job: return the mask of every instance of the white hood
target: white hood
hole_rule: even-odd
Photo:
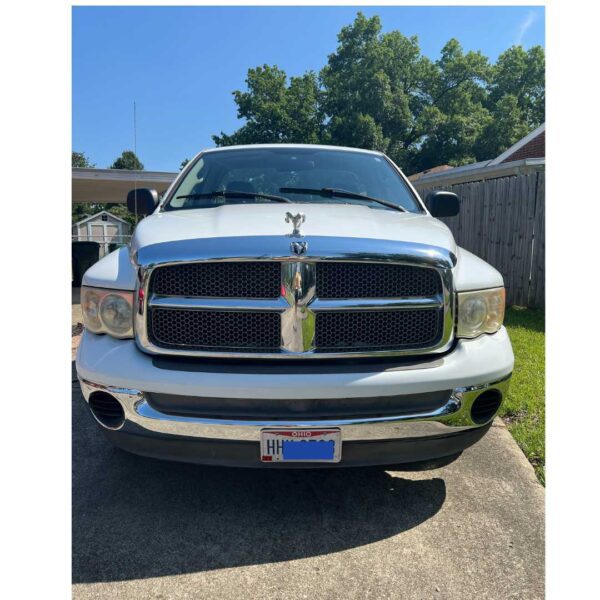
[[[155,213],[141,221],[135,231],[132,241],[132,252],[135,253],[146,246],[169,242],[196,239],[260,236],[289,236],[293,224],[285,222],[286,213],[304,213],[307,217],[301,228],[301,233],[309,239],[313,236],[323,236],[398,241],[435,246],[456,254],[456,245],[452,234],[446,225],[431,216],[356,205],[319,204],[251,204],[225,205],[218,208],[185,210]]]
[[[204,252],[208,248],[220,253],[230,247],[244,252],[243,244],[247,244],[250,255],[255,256],[271,248],[270,244],[281,236],[281,249],[288,254],[292,224],[285,222],[286,212],[303,212],[307,218],[300,228],[309,244],[309,252],[314,249],[316,257],[320,247],[310,239],[322,239],[328,237],[346,238],[347,243],[343,244],[338,240],[332,247],[351,248],[359,253],[370,245],[367,240],[387,240],[392,244],[376,244],[377,249],[394,250],[394,242],[407,242],[424,246],[427,254],[427,246],[442,248],[459,258],[454,281],[455,289],[459,291],[503,286],[502,277],[498,271],[467,251],[457,248],[450,230],[441,222],[427,215],[396,212],[351,205],[314,205],[304,204],[262,205],[233,205],[216,208],[157,213],[142,220],[134,233],[131,249],[133,255],[144,249],[152,255],[155,250],[168,259],[173,251],[180,253],[182,247],[190,253],[188,259],[193,260],[198,249]],[[135,288],[137,274],[127,248],[123,247],[101,259],[84,274],[83,285],[131,290]],[[352,238],[364,238],[356,240],[355,249]]]

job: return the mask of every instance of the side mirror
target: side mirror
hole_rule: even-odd
[[[459,198],[455,193],[446,191],[433,191],[428,194],[425,201],[427,207],[432,216],[437,217],[449,217],[458,215],[460,208],[460,203]]]
[[[158,204],[159,200],[157,191],[153,189],[139,188],[130,191],[127,196],[127,209],[133,214],[137,214],[141,216],[145,216],[152,213]]]

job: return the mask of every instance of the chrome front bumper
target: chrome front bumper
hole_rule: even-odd
[[[114,445],[135,453],[158,458],[217,465],[260,467],[260,432],[263,427],[339,427],[342,432],[342,459],[338,466],[393,464],[435,459],[460,452],[484,435],[489,423],[471,420],[471,408],[476,397],[486,390],[495,389],[505,397],[515,360],[508,335],[502,327],[498,333],[471,340],[458,340],[452,351],[440,357],[407,363],[382,364],[300,365],[243,364],[194,361],[190,362],[158,359],[140,351],[133,340],[121,340],[84,332],[77,354],[77,372],[86,402],[97,392],[110,394],[122,405],[124,420],[114,429],[102,429]],[[302,412],[267,420],[254,415],[222,418],[218,410],[218,398],[234,400],[238,406],[246,400],[265,399],[266,403],[325,400],[328,407],[327,420],[302,419]],[[193,410],[177,413],[149,401],[154,394],[213,400],[214,411],[194,414]],[[351,413],[352,398],[359,402],[395,396],[399,412],[378,416],[378,411]],[[403,402],[402,397],[444,391],[440,403]],[[345,407],[344,418],[335,418],[335,403],[338,398]]]
[[[260,430],[266,427],[286,428],[290,427],[337,427],[341,429],[343,442],[422,438],[462,432],[482,427],[487,423],[475,423],[471,418],[471,407],[475,399],[485,390],[497,389],[504,399],[508,390],[510,374],[499,380],[471,386],[454,388],[446,404],[434,411],[372,418],[355,418],[316,420],[303,420],[300,416],[292,421],[288,420],[264,421],[215,419],[165,414],[152,407],[141,390],[104,385],[80,378],[81,387],[86,402],[94,392],[105,392],[116,398],[123,407],[126,421],[115,430],[125,428],[131,424],[149,433],[190,438],[245,442],[260,442]]]

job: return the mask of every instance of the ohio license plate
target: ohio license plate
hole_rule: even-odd
[[[292,428],[280,429],[271,428],[261,430],[261,462],[339,462],[341,458],[341,430],[337,428]]]

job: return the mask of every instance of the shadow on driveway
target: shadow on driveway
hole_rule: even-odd
[[[413,528],[439,512],[446,496],[445,482],[439,478],[412,481],[391,476],[381,469],[348,469],[316,471],[277,471],[217,468],[166,462],[134,456],[113,448],[104,438],[87,409],[80,393],[73,365],[73,582],[80,583],[128,580],[290,560],[335,552],[375,542]]]

